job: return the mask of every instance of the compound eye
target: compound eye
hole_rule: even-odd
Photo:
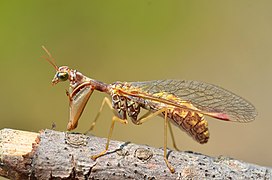
[[[66,72],[59,72],[57,75],[58,79],[62,81],[66,81],[68,78],[68,73]]]

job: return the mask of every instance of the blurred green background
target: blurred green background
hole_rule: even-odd
[[[19,1],[1,1],[0,12],[1,25],[0,32],[0,46],[1,52],[0,69],[1,89],[0,128],[12,128],[37,132],[42,129],[51,128],[52,123],[56,123],[56,130],[65,131],[68,118],[68,100],[64,91],[68,88],[68,83],[62,83],[52,88],[51,81],[55,73],[52,66],[41,57],[46,54],[40,46],[45,45],[53,55],[58,65],[66,65],[77,70],[90,77],[108,83],[116,81],[141,81],[159,79],[186,79],[203,81],[218,85],[232,91],[253,103],[256,107],[259,114],[254,122],[246,124],[224,122],[216,119],[208,118],[211,137],[209,143],[202,146],[177,128],[174,129],[178,145],[183,150],[190,150],[200,152],[212,156],[223,155],[266,166],[272,166],[271,114],[272,70],[272,24],[271,1],[255,1],[251,0],[233,1],[181,1],[177,0],[169,1],[157,0],[131,1],[124,0],[120,1],[79,1],[75,3],[68,1],[35,1],[31,2]],[[163,119],[158,117],[140,126],[136,126],[131,123],[126,126],[118,124],[114,130],[113,139],[149,145],[159,147],[163,147]],[[106,94],[95,92],[90,99],[86,109],[80,120],[77,132],[84,132],[98,111],[103,98]],[[93,134],[106,138],[109,128],[112,114],[110,110],[105,108]],[[168,146],[172,149],[171,140]]]

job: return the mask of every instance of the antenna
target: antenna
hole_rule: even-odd
[[[46,46],[42,46],[43,50],[47,53],[48,57],[43,56],[43,58],[47,60],[55,69],[57,72],[58,70],[58,66],[56,64],[54,59],[51,54],[45,47]]]

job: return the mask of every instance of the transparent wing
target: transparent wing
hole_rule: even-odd
[[[157,93],[162,92],[168,93],[174,95],[182,101],[186,101],[190,103],[204,114],[220,119],[235,121],[240,122],[248,122],[254,120],[257,114],[255,107],[251,103],[229,91],[215,85],[210,84],[202,82],[186,80],[155,80],[157,81],[137,82],[132,82],[130,83],[132,87],[140,88],[144,92],[152,96],[152,95]]]

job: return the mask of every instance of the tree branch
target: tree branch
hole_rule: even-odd
[[[0,132],[0,175],[12,179],[48,179],[52,178],[65,179],[167,179],[267,179],[272,179],[272,169],[270,168],[247,163],[227,157],[211,157],[197,153],[191,152],[183,152],[169,151],[168,158],[170,162],[176,170],[175,174],[170,173],[163,159],[163,149],[158,149],[143,145],[139,145],[127,142],[111,141],[109,152],[95,161],[90,158],[91,155],[97,154],[105,148],[106,139],[92,136],[87,136],[80,134],[74,134],[49,130],[41,131],[41,134],[9,129],[2,129]]]

